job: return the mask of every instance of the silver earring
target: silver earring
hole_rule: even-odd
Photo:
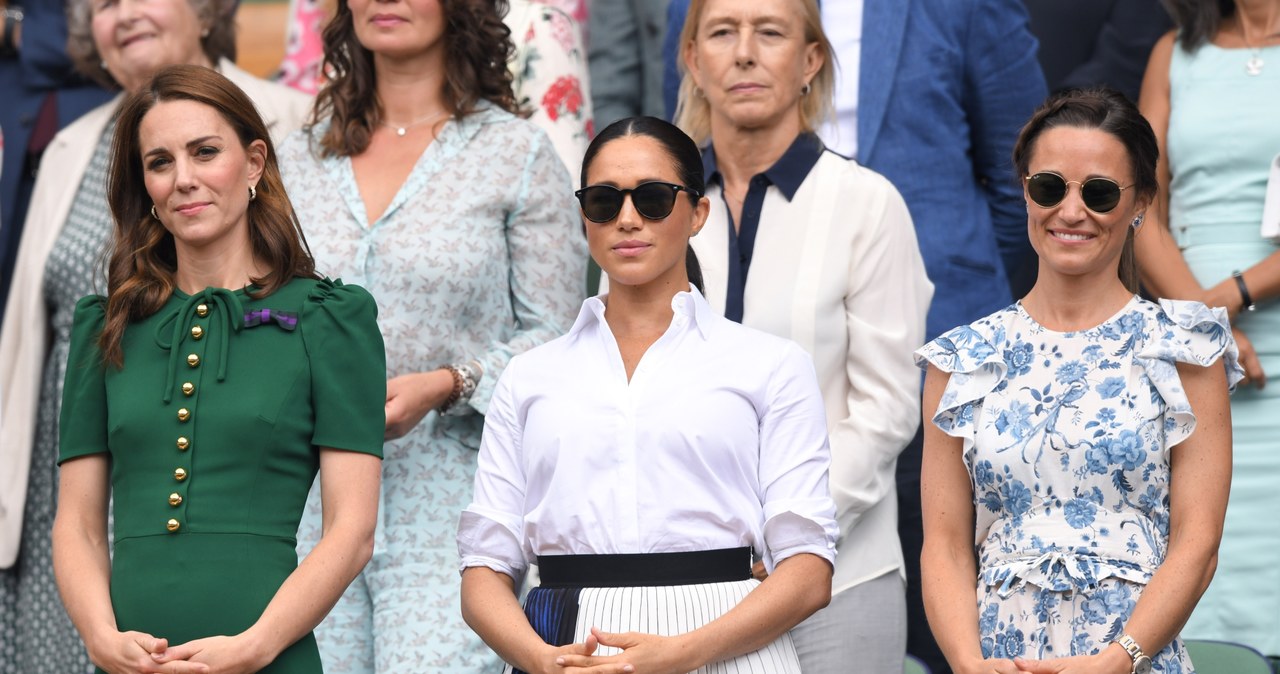
[[[1145,213],[1139,213],[1132,222],[1132,228],[1137,229],[1143,224],[1145,217]]]
[[[200,37],[201,35],[201,39],[205,39],[206,37],[207,39],[210,34],[210,30],[208,28],[204,28],[201,32]]]
[[[159,220],[159,218],[156,210],[156,206],[153,204],[150,209],[150,213],[151,215],[154,219]]]
[[[811,85],[806,82],[803,86],[801,90],[802,96],[806,96],[810,94],[811,90]]]
[[[257,192],[255,186],[251,184],[248,186],[249,196],[249,201],[255,201]]]

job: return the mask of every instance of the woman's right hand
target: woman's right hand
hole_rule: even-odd
[[[546,650],[547,656],[539,660],[540,674],[576,674],[580,672],[590,672],[594,674],[628,674],[635,670],[630,665],[614,662],[599,661],[599,664],[585,665],[583,661],[589,662],[597,659],[592,657],[598,647],[598,640],[594,634],[588,634],[584,642],[555,647],[549,645]],[[578,662],[574,665],[565,664],[565,656],[581,656],[581,658],[569,658]]]
[[[207,674],[209,670],[207,665],[185,661],[176,661],[160,664],[155,662],[153,655],[164,653],[168,647],[167,639],[155,637],[146,633],[134,631],[122,632],[117,631],[95,641],[89,649],[92,662],[109,674]]]
[[[954,669],[955,674],[1025,674],[1024,670],[1020,669],[1012,659],[994,658],[990,659],[978,659],[972,661]]]
[[[1256,352],[1251,342],[1239,328],[1233,327],[1232,331],[1238,350],[1240,365],[1245,369],[1245,376],[1240,384],[1252,384],[1259,390],[1265,387],[1266,375],[1262,368]]]

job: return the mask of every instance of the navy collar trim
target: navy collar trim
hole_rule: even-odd
[[[814,133],[805,133],[799,135],[774,165],[764,171],[763,175],[782,192],[788,201],[792,200],[796,192],[807,177],[825,150],[825,146]],[[708,145],[703,152],[704,174],[708,183],[714,182],[723,186],[723,180],[717,167],[713,145]]]

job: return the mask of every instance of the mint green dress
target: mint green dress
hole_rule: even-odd
[[[1175,46],[1170,67],[1171,107],[1167,147],[1171,176],[1169,225],[1199,283],[1207,288],[1277,252],[1277,246],[1259,235],[1270,163],[1280,150],[1280,47],[1262,49],[1259,54],[1265,63],[1260,75],[1246,74],[1251,50],[1220,48],[1209,44],[1190,54]],[[1280,377],[1280,304],[1270,301],[1253,312],[1242,312],[1236,324],[1252,342],[1271,381],[1261,392],[1250,386],[1237,388],[1231,399],[1233,434],[1233,479],[1216,575],[1182,632],[1183,637],[1243,642],[1271,656],[1280,655],[1280,530],[1274,519],[1280,508]]]
[[[97,340],[104,323],[105,298],[90,295],[77,304],[61,416],[60,463],[104,451],[110,454],[115,533],[111,577],[111,597],[119,629],[143,631],[177,644],[201,637],[238,634],[254,623],[297,563],[295,535],[318,464],[320,446],[382,456],[385,385],[384,350],[372,297],[360,287],[299,277],[266,298],[254,299],[243,290],[208,289],[192,296],[177,291],[159,312],[128,327],[123,335],[124,368],[103,366]],[[284,651],[264,672],[275,674],[317,674],[322,671],[314,637],[309,635]]]

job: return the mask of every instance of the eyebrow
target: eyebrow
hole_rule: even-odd
[[[188,142],[185,147],[190,148],[201,145],[211,140],[221,140],[221,137],[215,134],[194,139]],[[143,154],[144,157],[148,157],[166,152],[164,148],[154,148]]]

